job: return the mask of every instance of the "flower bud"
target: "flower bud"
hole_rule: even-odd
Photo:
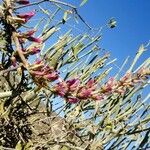
[[[42,39],[40,38],[36,38],[31,36],[27,38],[28,40],[34,42],[38,43],[42,43]]]
[[[25,23],[26,22],[30,19],[35,15],[35,10],[27,13],[19,14],[16,16],[23,19],[25,19]]]
[[[30,3],[28,0],[18,0],[17,3],[22,5],[26,5]]]

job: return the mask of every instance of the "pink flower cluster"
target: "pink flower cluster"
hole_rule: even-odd
[[[90,99],[97,100],[101,100],[101,96],[97,93],[95,92],[97,87],[97,84],[95,80],[91,79],[87,81],[85,85],[82,85],[79,79],[71,79],[73,80],[64,81],[57,83],[54,88],[54,93],[57,94],[62,97],[66,98],[67,101],[71,103],[76,103],[80,100],[82,99],[83,100]]]
[[[59,76],[59,74],[56,70],[55,71],[53,67],[51,67],[44,63],[44,61],[38,60],[34,63],[36,64],[33,64],[31,70],[30,68],[30,73],[35,81],[36,81],[37,84],[42,84],[39,86],[43,86],[47,84],[46,80],[47,81],[51,82],[57,80]]]
[[[26,68],[29,72],[36,83],[41,86],[45,86],[47,83],[48,80],[49,82],[57,80],[59,75],[58,76],[58,72],[52,67],[45,64],[44,59],[43,61],[39,60],[34,63],[35,64],[29,65],[28,64],[28,68]],[[36,54],[40,52],[39,45],[37,45],[41,43],[43,43],[42,42],[41,38],[37,38],[33,36],[36,31],[35,28],[24,33],[17,33],[16,35],[18,39],[21,48],[21,53],[26,60],[28,56],[28,55],[32,55]],[[16,16],[20,19],[24,19],[24,23],[25,23],[31,19],[35,14],[35,10],[32,11],[27,13],[19,14]],[[30,47],[25,49],[23,45],[24,44],[26,40],[28,40],[32,42],[36,42],[38,44],[33,47]],[[25,5],[30,4],[28,0],[18,0],[17,3]],[[15,66],[17,62],[15,56],[13,56],[11,57],[12,65]]]
[[[112,94],[115,93],[121,94],[121,95],[125,93],[127,89],[132,88],[144,82],[148,77],[149,74],[150,76],[150,69],[148,68],[142,67],[144,68],[141,68],[136,74],[130,73],[132,72],[127,72],[121,79],[117,81],[117,80],[114,79],[116,78],[111,78],[103,85],[101,89],[101,93],[105,94],[106,95]]]
[[[124,75],[120,80],[115,80],[115,78],[114,77],[110,78],[107,82],[98,89],[97,87],[97,83],[95,80],[91,79],[86,82],[85,85],[82,85],[79,79],[74,79],[66,81],[62,81],[56,84],[54,88],[54,93],[66,99],[66,101],[70,102],[71,103],[76,103],[81,100],[85,100],[89,99],[94,100],[102,100],[105,98],[106,98],[112,94],[115,94],[124,95],[127,89],[127,88],[131,88],[136,86],[136,85],[141,83],[145,81],[146,80],[148,75],[150,75],[150,69],[146,68],[142,68],[135,74],[129,73],[129,72]]]
[[[24,33],[18,33],[17,35],[19,42],[21,45],[25,43],[26,41],[27,40],[33,42],[37,42],[35,43],[40,44],[42,43],[42,39],[41,38],[37,38],[33,36],[36,31],[37,30],[33,29],[31,30],[30,30]],[[39,46],[37,45],[28,49],[25,49],[22,45],[21,48],[22,46],[22,51],[25,58],[27,58],[28,55],[32,55],[36,54],[40,52]],[[18,20],[24,20],[24,24],[25,23],[35,15],[35,10],[29,12],[28,13],[18,14],[17,17]],[[16,1],[19,4],[21,4],[26,5],[31,3],[27,0],[20,0]],[[17,62],[15,58],[14,59],[14,55],[11,59],[13,67],[14,66],[16,66]],[[15,17],[14,20],[15,19],[17,24],[17,21]]]

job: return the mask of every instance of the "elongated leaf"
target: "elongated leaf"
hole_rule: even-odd
[[[89,0],[83,0],[81,4],[79,5],[82,6]]]

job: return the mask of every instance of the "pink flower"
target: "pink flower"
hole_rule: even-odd
[[[58,82],[54,88],[55,93],[62,97],[64,97],[68,91],[68,88],[66,83],[64,82],[59,82],[59,84]]]
[[[35,10],[27,13],[22,14],[18,14],[17,17],[19,17],[26,20],[24,21],[26,22],[30,19],[35,15]]]
[[[82,99],[90,98],[91,94],[92,94],[92,90],[90,89],[84,88],[84,87],[80,89],[79,90],[78,97]]]
[[[69,80],[66,82],[69,89],[69,91],[73,92],[74,91],[77,89],[80,83],[80,80],[78,79],[71,79],[73,80]]]
[[[30,50],[30,54],[34,55],[35,54],[39,53],[40,51],[40,49],[36,47],[34,47]]]
[[[37,31],[34,29],[32,30],[30,30],[25,33],[23,33],[27,36],[31,36]]]
[[[26,41],[24,39],[19,37],[19,43],[22,44]]]
[[[86,88],[90,88],[93,92],[95,90],[97,85],[95,80],[93,79],[89,79],[86,84],[86,86],[85,84]]]
[[[53,81],[57,80],[59,76],[58,77],[58,73],[54,71],[54,72],[48,74],[44,76],[48,81]]]
[[[104,98],[104,96],[99,94],[94,94],[93,96],[92,94],[92,99],[97,100],[103,100]]]
[[[78,102],[79,100],[79,99],[74,97],[70,97],[66,100],[69,102],[74,104]]]
[[[117,93],[123,95],[125,92],[126,91],[125,88],[119,88],[114,91]]]
[[[19,4],[26,5],[30,3],[28,0],[20,0],[16,2]]]
[[[40,38],[36,38],[31,36],[27,38],[28,40],[33,42],[40,43],[42,42],[42,39]]]
[[[103,88],[103,92],[112,92],[113,89],[115,85],[115,79],[113,77],[109,79],[106,83]]]
[[[126,73],[123,77],[122,77],[120,81],[123,82],[127,82],[131,80],[131,76],[132,76],[131,72]]]
[[[91,88],[95,85],[95,80],[93,79],[89,79],[87,83],[86,82],[86,87]]]

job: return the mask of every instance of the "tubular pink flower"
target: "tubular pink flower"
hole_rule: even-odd
[[[113,77],[109,79],[106,83],[103,88],[103,92],[112,92],[113,89],[115,85],[115,79]]]
[[[49,73],[50,74],[43,76],[49,81],[53,81],[57,80],[59,76],[58,77],[58,73],[54,71],[55,72]]]
[[[95,80],[93,79],[89,79],[87,83],[86,82],[86,87],[90,88],[94,86],[95,84]]]
[[[93,91],[96,89],[97,85],[96,81],[93,79],[89,79],[86,84],[85,86],[88,90],[89,88]]]
[[[74,97],[70,97],[66,100],[69,102],[74,104],[78,102],[79,100],[79,99]]]
[[[30,54],[34,55],[35,54],[39,53],[41,50],[38,48],[36,47],[34,47],[30,50]]]
[[[31,36],[37,31],[34,29],[32,30],[30,30],[25,33],[23,33],[27,36]]]
[[[79,90],[78,97],[82,99],[90,98],[91,94],[92,94],[92,90],[90,89],[82,88]]]
[[[35,10],[27,13],[22,14],[18,14],[17,17],[19,17],[26,20],[24,21],[26,22],[30,19],[35,15]]]
[[[62,97],[64,97],[68,91],[68,88],[66,83],[64,82],[59,82],[59,84],[58,82],[54,88],[55,93]]]
[[[22,38],[17,38],[19,39],[19,43],[22,44],[26,41]]]
[[[78,79],[71,79],[73,80],[69,80],[66,82],[69,89],[69,91],[73,92],[74,91],[77,89],[80,83],[80,80]]]
[[[28,0],[18,0],[17,3],[19,4],[26,5],[30,3]]]
[[[104,98],[104,96],[99,94],[94,94],[93,96],[92,94],[92,99],[97,100],[103,100]]]
[[[27,38],[28,40],[34,42],[38,43],[42,43],[42,39],[40,38],[36,38],[31,36]]]

